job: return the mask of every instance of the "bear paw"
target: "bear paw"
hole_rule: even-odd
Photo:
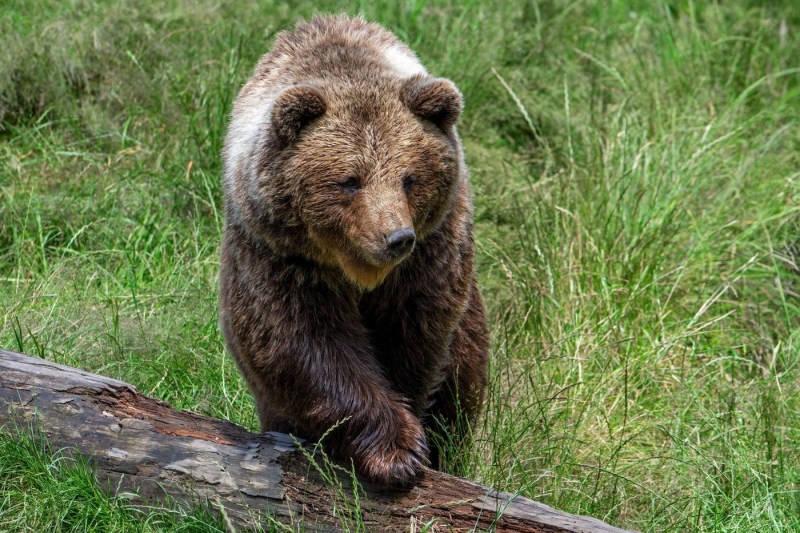
[[[370,482],[382,485],[405,485],[412,481],[421,471],[423,467],[429,465],[428,450],[425,433],[420,421],[405,408],[399,408],[392,425],[369,435],[364,435],[365,439],[371,441],[356,457],[358,471]]]

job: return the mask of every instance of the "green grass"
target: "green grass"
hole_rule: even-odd
[[[223,524],[206,510],[199,507],[188,513],[177,507],[149,510],[136,510],[126,505],[123,496],[111,500],[96,482],[85,459],[65,450],[52,451],[36,431],[26,431],[15,437],[0,433],[0,526],[1,531],[77,531],[163,533],[180,532],[225,532]]]
[[[363,13],[401,35],[433,72],[453,79],[464,92],[467,108],[460,127],[473,177],[480,278],[490,315],[493,340],[492,379],[485,414],[471,449],[453,459],[449,470],[574,513],[588,514],[621,526],[649,531],[800,531],[800,140],[800,9],[794,2],[618,1],[484,2],[296,2],[291,9],[279,2],[146,2],[10,1],[4,2],[0,65],[0,345],[127,381],[176,407],[192,409],[256,428],[255,413],[245,386],[224,350],[217,322],[217,280],[220,227],[219,153],[231,100],[276,32],[317,11]],[[5,436],[0,439],[0,531],[31,523],[31,530],[158,530],[169,513],[143,518],[118,500],[103,499],[76,462],[67,471],[34,440]],[[92,506],[101,509],[99,523],[84,513]],[[203,518],[187,519],[191,527],[203,530]]]

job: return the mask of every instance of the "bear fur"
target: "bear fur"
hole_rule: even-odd
[[[425,427],[449,441],[462,439],[465,421],[473,421],[481,409],[487,380],[488,336],[484,308],[475,277],[471,194],[462,149],[455,125],[462,109],[462,97],[452,81],[430,76],[413,53],[390,32],[361,18],[318,17],[278,36],[272,51],[263,57],[235,101],[223,154],[225,219],[221,256],[221,323],[226,343],[254,395],[262,430],[288,432],[315,440],[339,424],[324,440],[332,454],[352,458],[360,474],[375,483],[392,484],[410,482],[430,460]]]

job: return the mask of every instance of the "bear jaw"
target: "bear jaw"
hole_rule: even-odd
[[[374,266],[353,258],[347,254],[337,251],[335,254],[338,263],[347,278],[356,285],[361,288],[367,290],[372,290],[383,282],[389,274],[397,265],[397,263],[390,264],[385,266],[379,267]]]

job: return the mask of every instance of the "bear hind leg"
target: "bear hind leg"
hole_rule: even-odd
[[[470,443],[474,428],[483,405],[488,379],[489,338],[484,309],[480,294],[474,286],[470,303],[457,328],[450,345],[451,364],[444,382],[431,399],[427,413],[427,425],[430,435],[430,460],[433,467],[439,469],[452,463]]]

